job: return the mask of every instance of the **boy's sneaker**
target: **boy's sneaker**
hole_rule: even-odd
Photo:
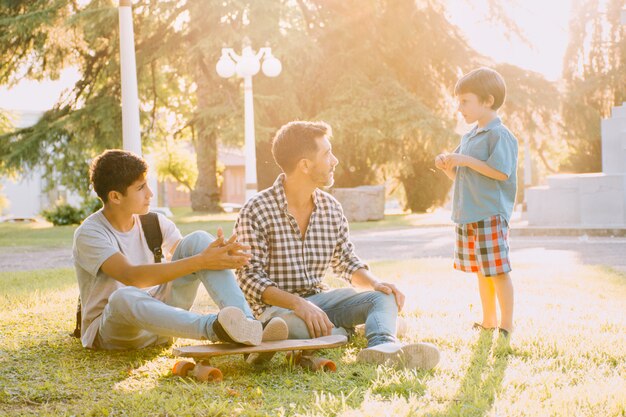
[[[263,323],[262,340],[263,342],[285,340],[289,337],[289,331],[288,326],[284,319],[278,317],[274,317]]]
[[[388,342],[361,350],[357,356],[357,361],[365,363],[393,365],[408,368],[424,370],[429,370],[433,368],[438,364],[440,357],[439,351],[434,345],[427,343],[419,343],[404,345],[392,342]]]
[[[261,322],[246,317],[243,311],[236,307],[229,306],[224,308],[218,313],[217,318],[213,323],[212,328],[220,341],[230,343],[236,343],[255,346],[261,344],[263,328]]]
[[[285,340],[288,338],[289,332],[288,326],[284,319],[279,317],[275,317],[263,323],[262,341],[264,342]],[[274,352],[264,352],[260,353],[254,353],[243,355],[247,363],[257,366],[262,365],[270,361],[276,353]]]

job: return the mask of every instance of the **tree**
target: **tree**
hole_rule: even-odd
[[[283,63],[284,71],[279,78],[254,77],[259,186],[269,186],[278,172],[269,152],[271,138],[280,125],[295,119],[324,119],[334,127],[334,149],[341,161],[336,174],[337,186],[356,186],[394,178],[404,186],[408,207],[420,212],[443,200],[451,183],[433,168],[433,157],[444,148],[450,150],[458,139],[454,133],[455,115],[451,92],[458,75],[485,60],[467,46],[459,30],[446,20],[444,0],[295,0],[223,0],[154,1],[142,0],[134,5],[138,75],[142,117],[142,139],[147,146],[184,148],[187,143],[195,148],[197,171],[195,184],[188,172],[182,176],[178,156],[165,166],[191,190],[193,210],[214,210],[218,208],[216,152],[218,142],[237,144],[243,143],[241,83],[238,79],[220,80],[214,70],[222,46],[237,47],[243,38],[248,38],[255,49],[268,41]],[[71,91],[35,126],[0,136],[0,170],[21,170],[43,162],[49,178],[87,193],[86,160],[105,148],[121,146],[117,12],[110,1],[94,0],[84,5],[68,0],[39,0],[26,3],[1,3],[0,52],[2,64],[0,83],[14,82],[24,77],[55,77],[64,65],[76,65],[83,75]],[[524,101],[532,109],[541,109],[531,99]],[[503,11],[494,3],[495,16]],[[521,119],[525,108],[517,109]]]
[[[105,149],[121,146],[118,13],[111,1],[95,0],[83,5],[67,0],[40,0],[32,2],[5,2],[0,5],[0,55],[1,59],[0,84],[13,84],[24,78],[55,78],[65,65],[77,66],[82,77],[63,99],[34,126],[13,131],[0,137],[0,167],[5,171],[21,171],[42,164],[49,178],[57,177],[59,182],[86,195],[88,189],[85,160]],[[192,194],[192,205],[195,210],[217,210],[219,201],[216,174],[216,144],[218,136],[237,120],[233,97],[238,93],[236,84],[220,82],[212,69],[222,44],[234,40],[229,38],[243,22],[241,10],[247,6],[238,1],[207,1],[196,0],[187,2],[161,1],[140,1],[133,6],[138,76],[142,118],[142,142],[147,145],[156,140],[170,139],[191,141],[195,145],[199,175]]]
[[[620,13],[626,6],[626,0],[579,0],[574,3],[572,17],[570,23],[570,40],[564,60],[565,64],[563,76],[566,84],[566,94],[562,109],[563,129],[570,151],[569,157],[565,164],[565,168],[577,172],[601,172],[601,145],[600,122],[602,118],[609,117],[612,107],[626,100],[626,33],[624,27],[620,22]]]

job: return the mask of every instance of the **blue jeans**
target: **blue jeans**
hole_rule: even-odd
[[[365,323],[365,333],[369,347],[388,342],[396,342],[396,326],[398,310],[394,295],[387,295],[378,291],[357,292],[354,288],[342,288],[309,296],[305,298],[323,310],[334,325],[333,333],[343,333],[339,328],[352,329],[357,325]],[[274,317],[281,317],[287,322],[289,329],[289,339],[303,339],[310,338],[306,324],[291,310],[279,307],[273,306],[267,309],[260,315],[259,320],[264,321]]]
[[[144,290],[130,286],[120,288],[111,294],[105,307],[96,342],[99,348],[115,350],[122,349],[142,348],[148,346],[169,343],[175,337],[219,341],[211,327],[217,316],[213,314],[204,315],[188,311],[193,305],[201,281],[210,296],[220,309],[227,306],[239,307],[249,318],[254,317],[235,278],[232,270],[201,270],[148,290]],[[192,233],[181,240],[173,256],[173,261],[193,256],[203,251],[215,238],[202,230]]]

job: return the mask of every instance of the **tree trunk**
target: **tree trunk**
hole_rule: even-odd
[[[222,212],[220,204],[220,194],[217,182],[217,134],[210,119],[206,116],[211,106],[211,75],[204,60],[204,55],[213,56],[210,50],[206,55],[200,49],[192,61],[195,81],[197,86],[196,92],[198,107],[196,111],[196,120],[195,125],[197,134],[195,146],[198,176],[195,186],[191,193],[191,206],[193,211],[214,212]],[[198,42],[206,29],[207,21],[207,15],[202,13],[201,6],[205,2],[195,2],[190,5],[190,20],[192,39]],[[196,49],[200,48],[196,42]]]

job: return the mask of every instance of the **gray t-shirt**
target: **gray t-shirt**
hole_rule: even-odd
[[[134,215],[134,226],[129,232],[121,232],[113,228],[100,209],[87,218],[75,232],[74,236],[73,253],[74,263],[79,287],[82,306],[81,341],[84,347],[93,348],[94,341],[100,324],[101,316],[111,294],[117,289],[125,285],[107,275],[100,269],[103,263],[113,255],[119,252],[123,254],[132,265],[154,264],[154,257],[146,242],[138,215]],[[159,223],[163,237],[162,250],[163,254],[169,254],[176,244],[182,237],[181,233],[173,222],[162,215],[158,214]]]

